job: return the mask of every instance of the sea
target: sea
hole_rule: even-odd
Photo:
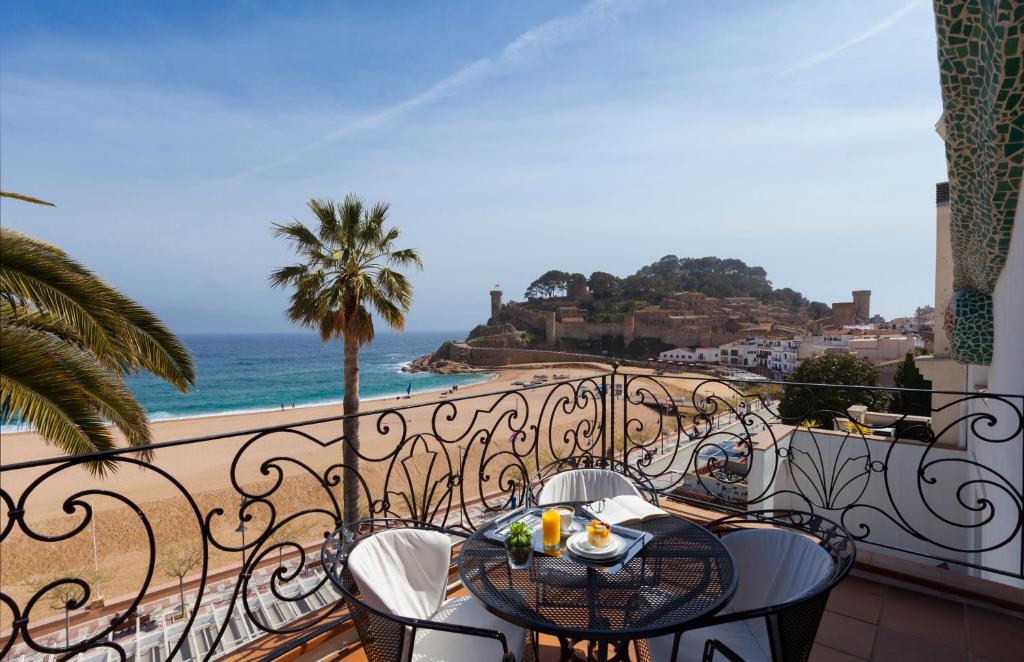
[[[161,420],[233,413],[254,412],[341,402],[344,396],[342,344],[339,340],[325,345],[315,333],[292,332],[272,334],[179,335],[194,355],[198,382],[188,393],[181,393],[165,382],[147,374],[127,377],[126,383],[153,420]],[[416,357],[433,352],[445,340],[465,337],[465,332],[433,332],[379,333],[360,353],[360,394],[362,399],[387,398],[408,392],[415,393],[484,381],[490,378],[488,374],[440,375],[425,373],[403,373],[401,368]],[[6,425],[3,431],[13,431],[20,428]]]
[[[270,410],[341,402],[344,396],[343,349],[340,341],[324,344],[316,333],[185,335],[179,336],[193,353],[197,371],[197,385],[187,393],[181,393],[165,382],[147,374],[129,377],[126,383],[153,420]],[[487,380],[490,375],[438,375],[427,373],[404,373],[401,369],[416,357],[433,352],[446,340],[465,337],[465,332],[404,332],[400,333],[380,333],[360,351],[360,397],[365,400],[440,389]]]

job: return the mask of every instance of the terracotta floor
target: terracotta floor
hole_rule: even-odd
[[[817,635],[811,660],[820,662],[864,660],[903,662],[930,661],[1019,661],[1024,659],[1024,619],[850,576],[833,591]]]
[[[811,658],[811,662],[854,662],[861,660],[892,662],[944,662],[948,661],[981,662],[1024,661],[1024,619],[856,577],[850,575],[833,591],[819,629]],[[543,662],[559,659],[556,642],[541,639],[541,655]],[[342,658],[347,662],[360,662],[365,659],[360,650]]]

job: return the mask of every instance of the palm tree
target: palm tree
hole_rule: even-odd
[[[144,446],[152,441],[146,414],[122,381],[126,375],[145,370],[167,381],[183,392],[196,382],[192,359],[186,348],[153,314],[112,287],[58,248],[6,228],[0,228],[0,391],[0,423],[28,423],[44,438],[66,454],[77,455],[112,449],[116,446],[109,422],[122,433],[131,447]],[[97,475],[114,466],[110,462],[93,462],[88,466]]]
[[[389,204],[379,202],[369,209],[355,196],[349,193],[342,202],[312,199],[307,203],[319,226],[313,230],[299,221],[273,225],[274,236],[288,239],[303,262],[276,270],[268,277],[273,287],[291,286],[292,290],[287,316],[294,323],[317,330],[324,343],[341,337],[344,343],[344,370],[343,433],[345,440],[343,460],[348,469],[343,476],[344,516],[347,522],[359,519],[359,424],[356,416],[359,410],[359,348],[374,338],[373,319],[369,307],[392,329],[402,331],[413,296],[413,287],[406,277],[392,267],[423,267],[417,250],[393,248],[400,233],[396,227],[386,228]]]

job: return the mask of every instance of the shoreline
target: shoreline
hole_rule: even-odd
[[[225,418],[277,413],[283,413],[305,409],[336,406],[343,405],[343,399],[339,399],[299,404],[292,407],[270,407],[247,409],[228,410],[216,412],[154,418],[148,418],[151,425],[175,422],[200,421],[204,419]],[[464,384],[466,387],[477,386],[495,381],[501,377],[501,369],[477,373],[486,378]],[[360,403],[374,402],[393,398],[404,397],[404,392],[360,396]],[[32,429],[0,429],[0,434],[7,435],[29,435],[37,433]],[[447,387],[439,386],[420,390],[413,390],[410,395],[413,396],[441,392]],[[436,376],[449,376],[439,374]]]

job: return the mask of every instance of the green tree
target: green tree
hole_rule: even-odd
[[[195,383],[195,371],[189,351],[152,313],[116,290],[60,249],[7,228],[0,228],[0,383],[0,422],[28,424],[65,454],[78,455],[115,448],[116,444],[109,422],[135,447],[151,443],[147,414],[123,383],[124,376],[146,370],[184,392]],[[109,461],[89,464],[93,473],[102,474],[114,466]],[[41,204],[50,204],[23,196],[3,195]]]
[[[169,576],[177,578],[179,586],[179,593],[180,613],[184,616],[186,610],[183,579],[203,561],[203,548],[195,541],[182,541],[177,543],[163,546],[157,550],[158,564],[161,570]]]
[[[829,305],[825,303],[816,301],[813,301],[808,304],[808,310],[809,314],[812,319],[819,319],[830,313],[831,309]]]
[[[772,297],[781,304],[786,306],[792,310],[797,310],[802,305],[807,303],[807,300],[803,297],[801,293],[789,288],[783,288],[774,290]]]
[[[413,288],[406,276],[395,269],[405,267],[423,268],[420,257],[415,249],[396,249],[394,245],[400,234],[399,228],[386,227],[389,205],[380,201],[369,209],[356,196],[348,194],[342,202],[312,199],[308,204],[318,226],[310,228],[298,221],[273,226],[274,236],[289,240],[302,262],[275,270],[269,277],[272,287],[290,287],[292,291],[287,316],[294,323],[317,330],[324,343],[341,337],[344,347],[344,371],[343,432],[345,439],[343,459],[348,470],[343,475],[344,516],[347,521],[359,520],[359,427],[356,415],[359,411],[359,349],[374,338],[372,308],[391,329],[402,331],[413,296]]]
[[[826,354],[807,359],[796,368],[789,381],[799,383],[788,386],[779,407],[780,415],[784,422],[792,424],[811,418],[821,422],[817,427],[833,428],[836,420],[849,418],[846,413],[851,405],[864,405],[874,411],[887,411],[892,396],[886,391],[867,389],[815,387],[803,386],[798,384],[819,384],[853,386],[879,386],[879,372],[874,366],[852,354]]]
[[[588,286],[592,295],[597,299],[609,299],[621,295],[622,291],[622,284],[621,279],[609,273],[601,271],[595,271],[590,276],[588,280]]]
[[[585,294],[588,283],[587,279],[582,273],[573,273],[568,276],[566,280],[566,290],[567,296],[571,299],[579,299]]]
[[[565,296],[567,291],[570,274],[559,270],[549,270],[530,284],[525,293],[527,299],[550,298]]]
[[[904,358],[897,367],[894,377],[894,383],[898,388],[931,390],[932,382],[925,379],[916,366],[913,352],[907,352]],[[898,392],[892,405],[889,410],[896,413],[924,416],[929,416],[931,412],[931,394],[927,392]]]

